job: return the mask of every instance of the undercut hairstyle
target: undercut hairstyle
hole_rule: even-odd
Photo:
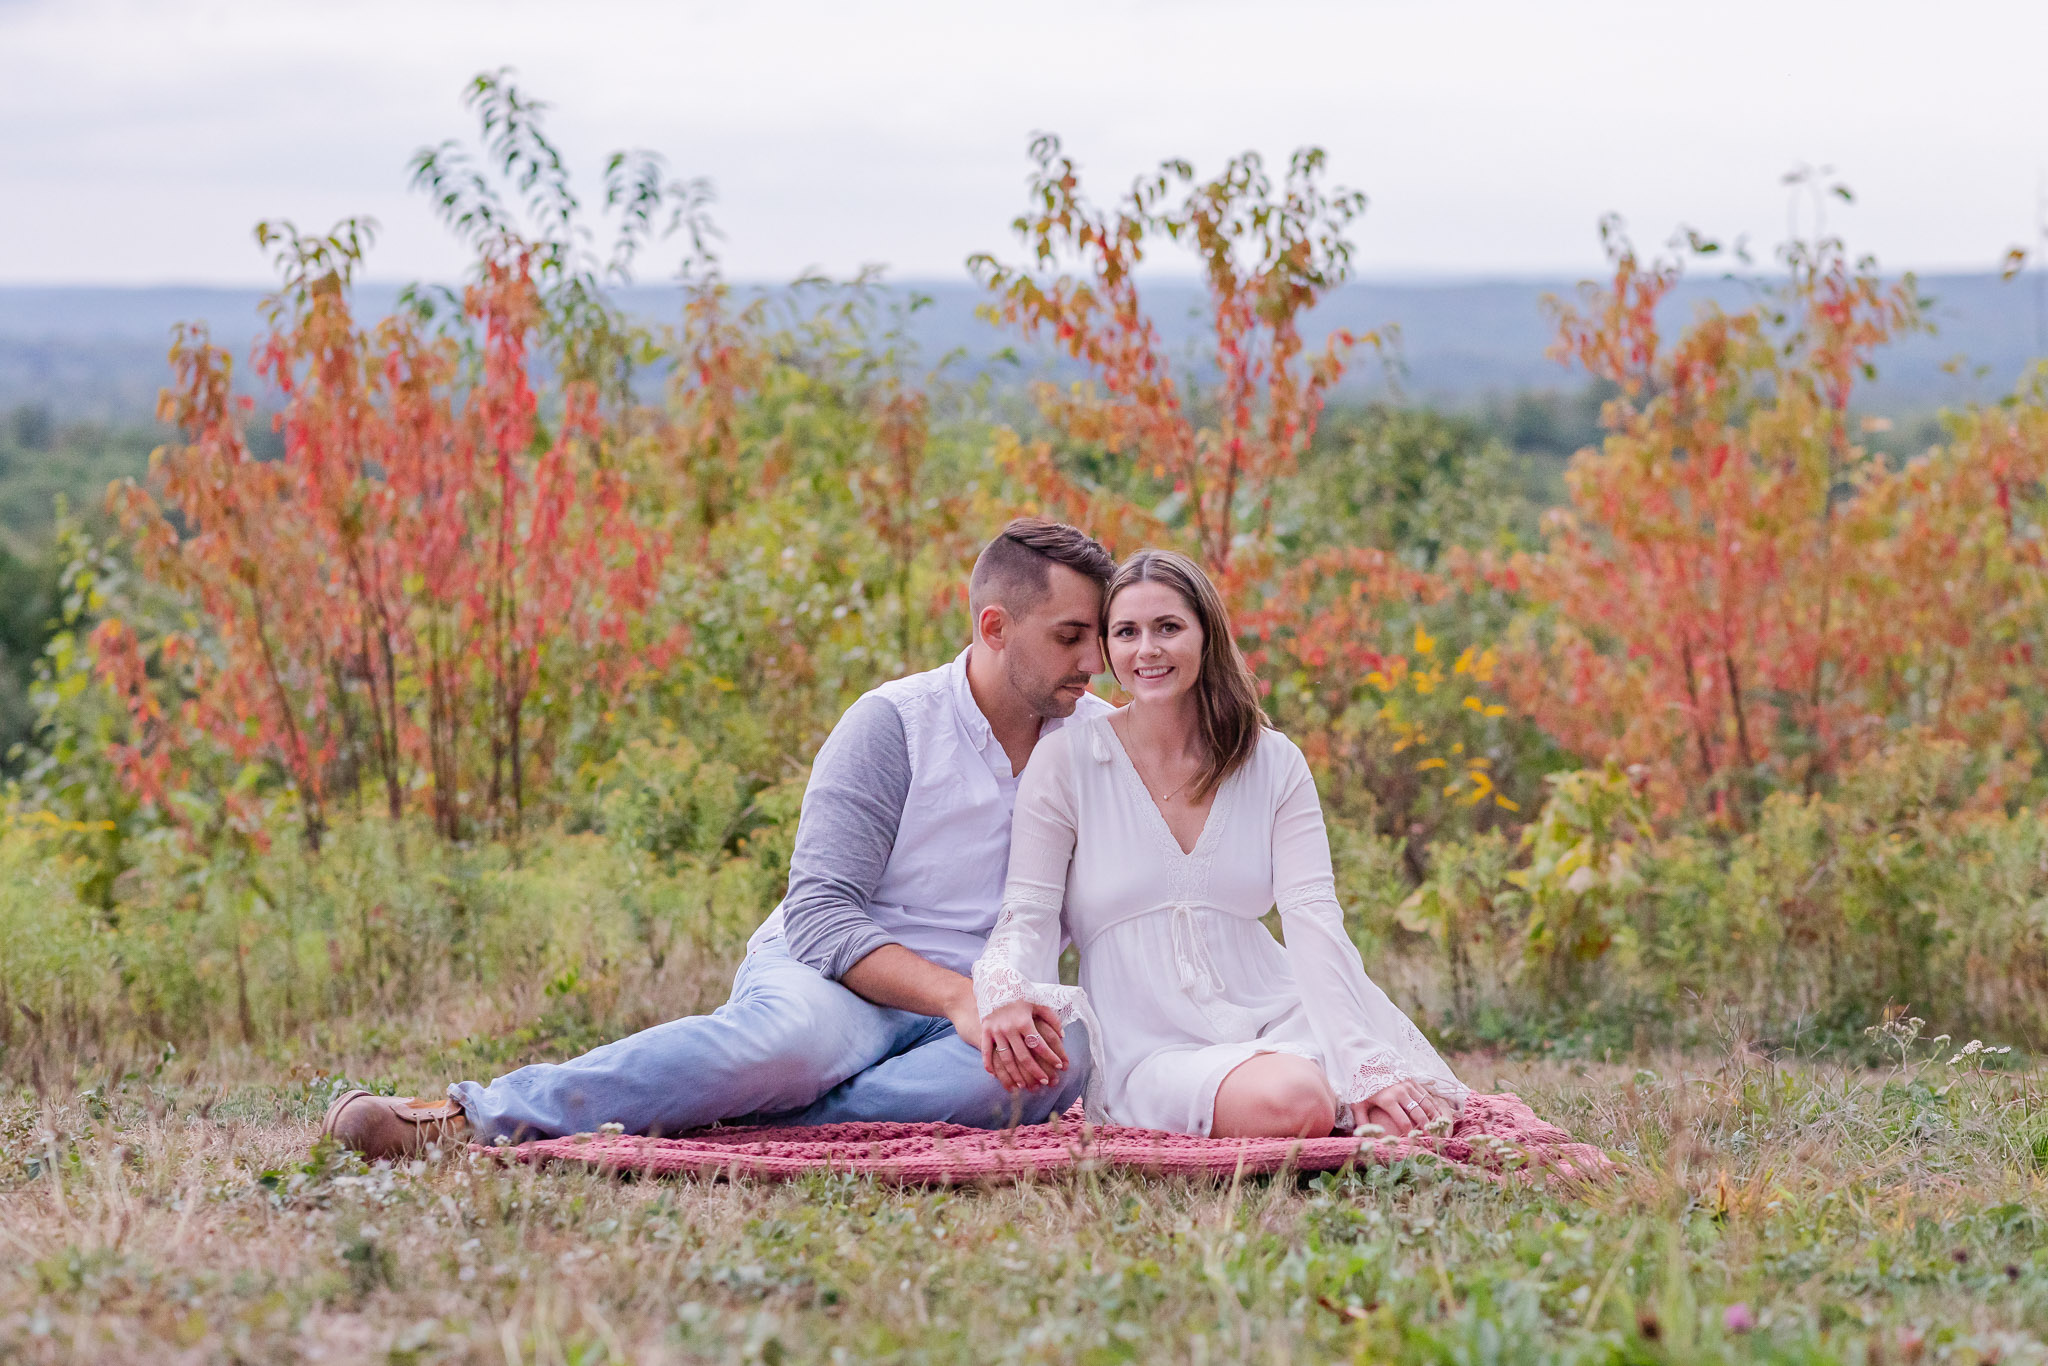
[[[970,611],[977,619],[985,605],[1002,605],[1012,616],[1021,617],[1035,609],[1050,593],[1052,565],[1063,565],[1093,580],[1099,588],[1105,588],[1116,570],[1114,559],[1096,540],[1074,526],[1038,518],[1019,518],[1010,522],[981,552],[972,571],[969,588]]]
[[[1269,722],[1260,704],[1257,681],[1237,645],[1224,602],[1209,576],[1192,559],[1171,550],[1148,549],[1137,552],[1119,566],[1105,595],[1102,616],[1103,637],[1107,642],[1116,596],[1135,584],[1153,582],[1165,584],[1181,598],[1203,632],[1201,670],[1194,687],[1197,720],[1206,756],[1190,796],[1196,801],[1205,798],[1252,757]]]

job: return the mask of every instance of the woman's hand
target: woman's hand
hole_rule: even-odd
[[[997,1008],[981,1018],[981,1047],[985,1068],[1009,1091],[1051,1085],[1068,1066],[1059,1018],[1051,1008],[1024,1001],[1014,1001]]]
[[[1367,1099],[1360,1108],[1368,1122],[1376,1123],[1394,1136],[1402,1136],[1440,1120],[1453,1118],[1456,1113],[1448,1102],[1413,1081],[1402,1081],[1387,1087]]]

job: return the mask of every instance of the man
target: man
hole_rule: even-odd
[[[403,1099],[350,1090],[331,1104],[322,1130],[373,1160],[410,1154],[438,1141],[495,1142],[593,1131],[614,1122],[633,1134],[673,1134],[731,1119],[806,1125],[855,1120],[948,1121],[983,1127],[1042,1122],[1081,1095],[1089,1060],[1085,1032],[1045,1012],[1026,1071],[1041,1084],[1012,1096],[985,1068],[970,970],[1000,910],[1016,784],[1039,738],[1073,716],[1107,709],[1087,688],[1101,666],[1099,606],[1114,563],[1102,546],[1075,528],[1037,519],[1014,520],[979,554],[970,583],[973,641],[951,664],[877,687],[847,710],[817,755],[801,808],[787,897],[751,939],[730,1000],[713,1013],[656,1026],[564,1063],[526,1066],[489,1084],[455,1083],[444,1098]]]

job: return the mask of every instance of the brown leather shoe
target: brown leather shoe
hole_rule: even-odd
[[[378,1096],[360,1089],[347,1091],[334,1099],[326,1112],[321,1132],[371,1161],[413,1156],[434,1144],[461,1145],[469,1140],[470,1124],[460,1105],[450,1098],[410,1098]]]

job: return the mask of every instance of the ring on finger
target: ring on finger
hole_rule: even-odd
[[[1007,1045],[999,1044],[995,1044],[995,1051],[1005,1053],[1007,1053],[1011,1051]]]

